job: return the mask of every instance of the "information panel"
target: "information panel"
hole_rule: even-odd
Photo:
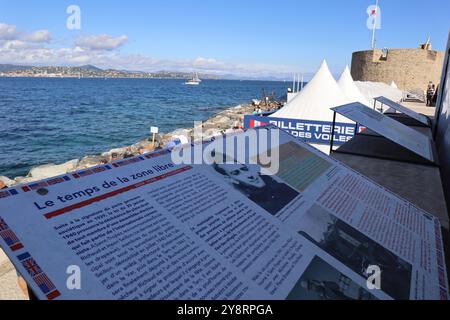
[[[337,107],[330,109],[358,123],[415,153],[428,160],[434,163],[436,162],[433,151],[433,143],[431,139],[423,134],[413,129],[394,120],[389,117],[357,102]]]
[[[279,132],[279,140],[265,149],[261,147],[252,157],[257,157],[259,153],[278,150],[278,169],[271,175],[262,175],[260,165],[235,162],[231,164],[174,164],[174,151],[161,151],[2,191],[0,198],[0,244],[39,299],[324,299],[347,300],[400,299],[448,299],[448,292],[441,233],[438,219],[279,129],[271,126],[250,130],[224,139],[246,138],[264,130]],[[203,152],[211,147],[212,142],[201,145]]]
[[[387,98],[382,96],[374,98],[374,99],[379,102],[385,105],[408,116],[413,119],[414,119],[423,124],[426,126],[430,126],[429,120],[426,116],[418,113],[406,107]]]

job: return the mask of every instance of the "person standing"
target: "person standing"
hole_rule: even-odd
[[[437,86],[436,84],[434,95],[432,99],[432,105],[435,106],[436,106],[438,96],[439,90],[439,83]]]
[[[432,106],[432,102],[435,92],[435,88],[434,83],[433,85],[431,81],[428,86],[427,92],[426,95],[427,99],[426,106]]]

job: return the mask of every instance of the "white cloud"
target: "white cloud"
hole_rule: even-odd
[[[128,36],[124,35],[117,37],[113,37],[106,34],[100,35],[90,35],[82,36],[76,40],[75,44],[80,47],[88,49],[97,50],[113,50],[123,45],[128,41]]]
[[[206,58],[200,57],[194,60],[194,65],[197,66],[205,66],[209,65],[216,64],[219,62],[215,59],[211,58]]]
[[[24,36],[24,40],[31,42],[37,42],[35,43],[46,42],[50,42],[51,38],[51,35],[49,31],[45,29],[41,30],[38,30],[29,34]]]
[[[123,54],[117,51],[88,49],[77,46],[70,48],[51,48],[42,44],[29,44],[19,41],[10,41],[1,46],[0,44],[0,63],[26,64],[39,65],[74,65],[91,64],[105,69],[110,68],[123,70],[152,72],[166,70],[164,71],[196,72],[220,75],[231,74],[242,77],[251,78],[259,78],[275,76],[281,77],[290,78],[293,68],[289,66],[277,65],[247,64],[242,64],[225,61],[221,61],[211,58],[199,58],[191,60],[166,60],[156,59],[149,56],[136,54]]]
[[[220,75],[231,74],[242,77],[251,78],[260,78],[273,76],[291,78],[293,66],[264,64],[245,64],[219,60],[211,57],[200,57],[188,60],[170,60],[156,59],[146,55],[138,54],[123,54],[115,50],[125,44],[129,40],[126,35],[115,37],[106,34],[96,35],[84,35],[75,40],[75,46],[58,47],[52,40],[50,32],[44,29],[28,33],[19,33],[15,26],[0,23],[0,63],[39,65],[73,65],[92,64],[102,68],[123,69],[133,71],[145,71],[149,72],[165,70],[165,71],[196,72]]]
[[[0,40],[14,40],[18,38],[19,33],[17,30],[16,26],[3,23],[0,23]]]
[[[51,39],[51,35],[49,31],[45,29],[35,31],[30,33],[20,32],[18,31],[16,26],[0,22],[0,41],[19,40],[25,42],[31,42],[35,43],[44,42],[49,42]]]
[[[9,41],[4,41],[3,46],[4,49],[9,50],[14,50],[27,49],[32,47],[32,45],[26,42],[19,40],[7,40]]]

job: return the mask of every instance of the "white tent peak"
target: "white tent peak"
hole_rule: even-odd
[[[323,68],[329,69],[328,65],[325,59],[322,61],[320,68],[319,69],[319,70]]]
[[[392,87],[397,89],[398,87],[394,81],[392,81],[390,85]]]
[[[367,106],[369,106],[369,102],[367,98],[363,96],[363,95],[359,89],[356,85],[351,75],[349,67],[347,65],[341,75],[337,83],[342,91],[351,102],[359,102]]]
[[[342,75],[347,74],[349,74],[351,77],[350,69],[348,65],[346,65],[343,72],[342,71],[341,78],[342,76]]]
[[[344,94],[339,87],[331,73],[325,60],[324,60],[315,75],[303,89],[290,102],[277,112],[272,115],[272,117],[297,119],[304,120],[311,120],[332,122],[333,118],[333,113],[330,108],[346,104],[350,102],[348,98]],[[338,116],[338,122],[350,122],[349,119]]]

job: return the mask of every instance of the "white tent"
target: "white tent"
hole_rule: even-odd
[[[403,97],[403,93],[400,89],[396,88],[384,83],[378,82],[373,82],[367,81],[363,82],[359,81],[355,81],[356,86],[357,86],[362,94],[368,99],[371,106],[373,106],[375,97],[383,96],[387,98],[396,102],[400,102]]]
[[[330,72],[325,60],[315,75],[301,91],[287,104],[281,109],[269,117],[328,122],[333,122],[333,112],[330,108],[350,103],[351,102],[342,91]],[[324,144],[310,144],[328,155],[331,146]],[[355,123],[350,120],[336,113],[336,122],[341,123]]]
[[[359,102],[367,106],[369,106],[370,105],[369,101],[361,92],[357,86],[356,86],[352,77],[348,66],[346,66],[337,83],[342,91],[351,102]]]
[[[333,117],[333,112],[330,108],[350,103],[349,99],[344,95],[329,70],[326,61],[324,61],[314,76],[302,90],[287,104],[281,109],[270,117],[283,118],[306,120],[327,121],[332,123]],[[337,114],[336,122],[353,123],[350,120]]]
[[[392,87],[398,89],[398,87],[394,81],[392,81],[390,85]]]

